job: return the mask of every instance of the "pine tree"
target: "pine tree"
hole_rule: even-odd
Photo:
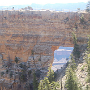
[[[66,86],[67,90],[79,90],[77,80],[76,76],[72,69],[73,68],[68,67],[67,73],[66,76]]]
[[[76,70],[76,64],[74,59],[73,54],[71,54],[71,58],[70,67],[72,68],[73,72]]]
[[[90,12],[90,2],[89,0],[86,7],[86,11],[89,12]]]
[[[90,53],[90,38],[89,36],[88,47],[87,48]]]
[[[49,69],[48,76],[47,74],[50,84],[53,80],[54,82],[54,72],[53,69],[52,71],[50,67]]]
[[[45,86],[45,90],[51,90],[50,82],[49,81],[47,77],[45,77],[43,85]]]
[[[80,54],[79,45],[77,43],[77,39],[75,34],[73,33],[72,32],[73,38],[73,45],[74,43],[73,55],[75,56],[75,60],[77,58],[80,58]]]
[[[89,90],[88,85],[86,86],[86,90]]]
[[[88,54],[87,64],[88,68],[87,72],[88,70],[88,80],[87,80],[90,84],[90,54]]]
[[[38,87],[38,90],[45,90],[44,87],[43,83],[44,85],[44,81],[42,80],[41,79]]]
[[[51,87],[50,83],[47,77],[45,77],[44,80],[41,80],[38,87],[38,90],[52,90]]]
[[[61,89],[60,88],[60,84],[58,82],[54,82],[54,80],[51,84],[49,81],[47,77],[45,77],[44,80],[41,80],[38,87],[38,90],[59,90],[57,88]]]
[[[34,76],[33,79],[33,88],[34,90],[38,90],[38,81],[37,81],[35,73],[32,75]]]
[[[88,72],[88,77],[87,82],[89,82],[90,84],[90,37],[89,37],[87,50],[86,59],[87,64],[88,68],[87,70]]]
[[[15,63],[18,63],[19,60],[16,56],[15,59]]]
[[[60,89],[60,85],[59,82],[52,81],[54,82],[50,83],[51,87],[51,90],[59,90]]]
[[[56,82],[52,81],[54,80],[54,72],[50,69],[52,68],[49,68],[48,77],[49,78],[45,77],[44,80],[41,80],[38,87],[38,90],[59,90],[57,88],[61,89],[60,88],[60,86],[59,82]]]
[[[73,40],[73,44],[77,44],[77,39],[75,34],[73,33],[72,32]]]

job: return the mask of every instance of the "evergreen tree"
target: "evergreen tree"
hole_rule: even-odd
[[[90,12],[90,0],[89,0],[86,7],[86,11],[89,12]]]
[[[49,69],[48,76],[47,74],[50,84],[53,80],[54,82],[54,72],[53,69],[52,71],[50,67]]]
[[[44,80],[41,80],[38,87],[38,90],[51,90],[51,86],[49,81],[47,77],[45,77]]]
[[[60,89],[60,85],[59,82],[54,82],[54,81],[50,84],[51,86],[51,90],[56,90]]]
[[[18,63],[19,60],[16,56],[15,58],[15,62]]]
[[[87,82],[89,82],[90,84],[90,36],[89,38],[88,45],[87,49],[86,60],[88,68],[87,69],[88,73],[88,77]]]
[[[86,87],[86,90],[89,90],[88,84]]]
[[[44,79],[45,80],[41,80],[38,87],[38,90],[59,90],[57,88],[61,89],[60,88],[60,84],[57,82],[52,81],[52,82],[51,84],[46,76]]]
[[[79,90],[77,80],[76,76],[72,69],[73,68],[68,67],[68,69],[66,75],[66,86],[67,90]]]
[[[34,76],[33,79],[33,88],[34,90],[38,90],[38,81],[37,81],[35,73],[32,75]]]
[[[83,24],[85,23],[84,17],[83,13],[82,16],[80,18],[80,23]]]
[[[73,55],[75,56],[75,60],[77,58],[80,58],[80,54],[79,45],[77,43],[77,39],[75,34],[73,33],[72,32],[73,38],[73,45],[74,43]]]
[[[73,55],[71,53],[71,58],[70,67],[72,68],[73,72],[76,70],[76,65]]]
[[[77,44],[77,39],[75,34],[73,33],[72,32],[73,40],[73,44]]]
[[[88,47],[87,48],[90,53],[90,38],[89,36]]]
[[[43,89],[47,90],[51,90],[50,82],[49,81],[47,77],[45,77],[43,85],[46,87]]]
[[[78,58],[80,58],[80,54],[79,45],[77,44],[74,45],[73,53],[75,57],[75,59]]]
[[[43,86],[44,82],[43,80],[40,80],[39,87],[38,85],[38,90],[45,90],[44,85]]]
[[[87,64],[88,68],[87,72],[88,70],[88,80],[87,80],[90,84],[90,54],[88,54]]]
[[[52,68],[49,68],[48,77],[49,78],[45,77],[44,80],[41,80],[38,87],[38,90],[59,90],[56,88],[60,88],[60,84],[57,82],[52,81],[54,80],[54,74],[53,70],[50,69]]]

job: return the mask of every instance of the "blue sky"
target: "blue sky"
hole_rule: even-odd
[[[33,3],[39,4],[43,4],[52,3],[50,4],[59,3],[71,3],[84,2],[88,2],[88,0],[1,0],[0,2],[0,6],[4,6],[17,5],[24,5],[29,4],[29,5]]]

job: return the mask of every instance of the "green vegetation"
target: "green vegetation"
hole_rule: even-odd
[[[88,44],[87,48],[87,52],[86,50],[84,58],[85,59],[87,64],[85,66],[81,67],[81,71],[84,71],[84,67],[87,67],[87,76],[86,80],[87,78],[86,83],[90,83],[90,36],[87,44]],[[86,90],[89,90],[87,85]]]
[[[33,75],[33,88],[34,90],[38,90],[38,81],[37,81],[35,73]]]
[[[80,23],[83,24],[85,23],[84,17],[83,13],[82,16],[80,18]]]
[[[84,67],[81,67],[81,71],[84,71]]]
[[[50,84],[53,80],[54,82],[54,72],[53,69],[52,71],[50,67],[49,69],[48,76],[47,74]]]
[[[40,78],[41,72],[40,70],[36,70],[35,74],[37,78]]]
[[[31,54],[34,55],[34,51],[32,50],[31,49]]]
[[[68,68],[66,75],[67,75],[66,78],[66,86],[67,90],[79,90],[78,83],[77,82],[77,78],[75,74],[75,72],[73,72],[72,68]]]
[[[73,54],[75,57],[75,59],[80,58],[80,54],[79,45],[77,43],[77,39],[75,34],[73,33],[72,32],[73,38],[73,43],[74,45]]]
[[[66,73],[66,81],[65,86],[67,89],[68,90],[80,90],[79,87],[79,86],[75,72],[76,68],[76,66],[75,62],[73,58],[73,54],[71,57],[71,60],[68,66]]]
[[[32,72],[30,69],[28,72],[28,76],[30,77]]]
[[[27,80],[27,74],[21,73],[20,76],[20,81],[22,82],[26,82]]]
[[[3,72],[1,72],[1,76],[2,76],[6,73]]]
[[[38,90],[59,90],[57,88],[61,89],[60,88],[60,84],[57,82],[52,81],[52,82],[51,84],[47,77],[45,77],[44,80],[41,80],[38,87]]]
[[[70,60],[69,64],[73,71],[77,70],[76,69],[76,65],[73,55],[71,53],[71,62]]]
[[[88,71],[87,69],[88,73],[88,78],[87,82],[89,82],[90,84],[90,54],[88,54],[87,61]]]
[[[90,53],[90,38],[89,36],[88,47],[87,48]]]
[[[19,60],[18,57],[15,57],[15,61],[17,64]]]
[[[6,70],[6,74],[8,74],[9,70],[7,68]]]
[[[87,82],[90,83],[90,37],[89,37],[87,50],[86,59],[87,65],[88,69],[87,67],[88,76],[87,79],[88,77]]]
[[[86,90],[90,90],[90,86],[87,85],[86,88]]]
[[[60,86],[59,82],[55,82],[54,79],[54,74],[53,69],[52,71],[50,67],[49,69],[49,73],[48,71],[47,77],[44,78],[44,80],[40,80],[39,87],[38,85],[38,90],[59,90],[57,88],[61,89],[60,88]]]
[[[76,23],[75,24],[75,29],[79,28],[78,27]]]
[[[89,0],[86,7],[86,11],[89,12],[90,12],[90,2]]]
[[[38,87],[38,90],[51,90],[50,82],[49,81],[47,77],[45,77],[44,80],[41,80]]]
[[[34,9],[30,6],[23,8],[20,9],[25,10],[32,10]]]

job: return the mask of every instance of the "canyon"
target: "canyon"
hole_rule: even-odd
[[[83,44],[87,42],[88,36],[89,34],[90,36],[90,13],[86,13],[70,12],[59,12],[46,10],[36,11],[32,10],[30,11],[14,10],[10,11],[6,10],[4,11],[0,11],[0,61],[2,65],[2,59],[4,63],[8,60],[9,57],[14,63],[15,57],[18,57],[20,61],[21,62],[25,62],[33,69],[47,68],[51,65],[52,65],[54,58],[54,51],[59,48],[59,46],[73,47],[72,31],[73,32],[76,34],[78,41],[79,44]],[[82,18],[83,16],[84,20],[82,21],[80,21]],[[34,61],[33,59],[34,56]]]
[[[27,83],[28,82],[31,84],[33,80],[33,75],[34,71],[40,70],[41,75],[40,76],[39,80],[43,79],[46,75],[48,71],[48,67],[52,66],[52,65],[54,58],[54,51],[58,49],[60,46],[67,47],[73,47],[73,38],[72,33],[75,33],[76,37],[77,35],[77,40],[80,47],[84,46],[87,43],[89,35],[90,35],[90,13],[68,12],[63,12],[44,10],[37,10],[39,11],[31,10],[10,10],[3,10],[5,11],[0,11],[0,74],[0,89],[3,90],[10,90],[11,86],[13,86],[12,89],[14,90],[26,90],[24,89],[23,89]],[[25,65],[27,69],[24,72],[25,73],[32,71],[32,73],[30,77],[27,75],[28,81],[23,83],[22,84],[20,83],[20,79],[19,81],[21,75],[18,73],[22,73],[23,74],[23,68],[20,67],[21,64]],[[15,62],[16,56],[18,60],[18,63]],[[21,84],[21,85],[21,89],[18,88],[18,85],[20,85]],[[82,52],[84,48],[82,48],[81,51]],[[13,73],[11,78],[11,73]]]

